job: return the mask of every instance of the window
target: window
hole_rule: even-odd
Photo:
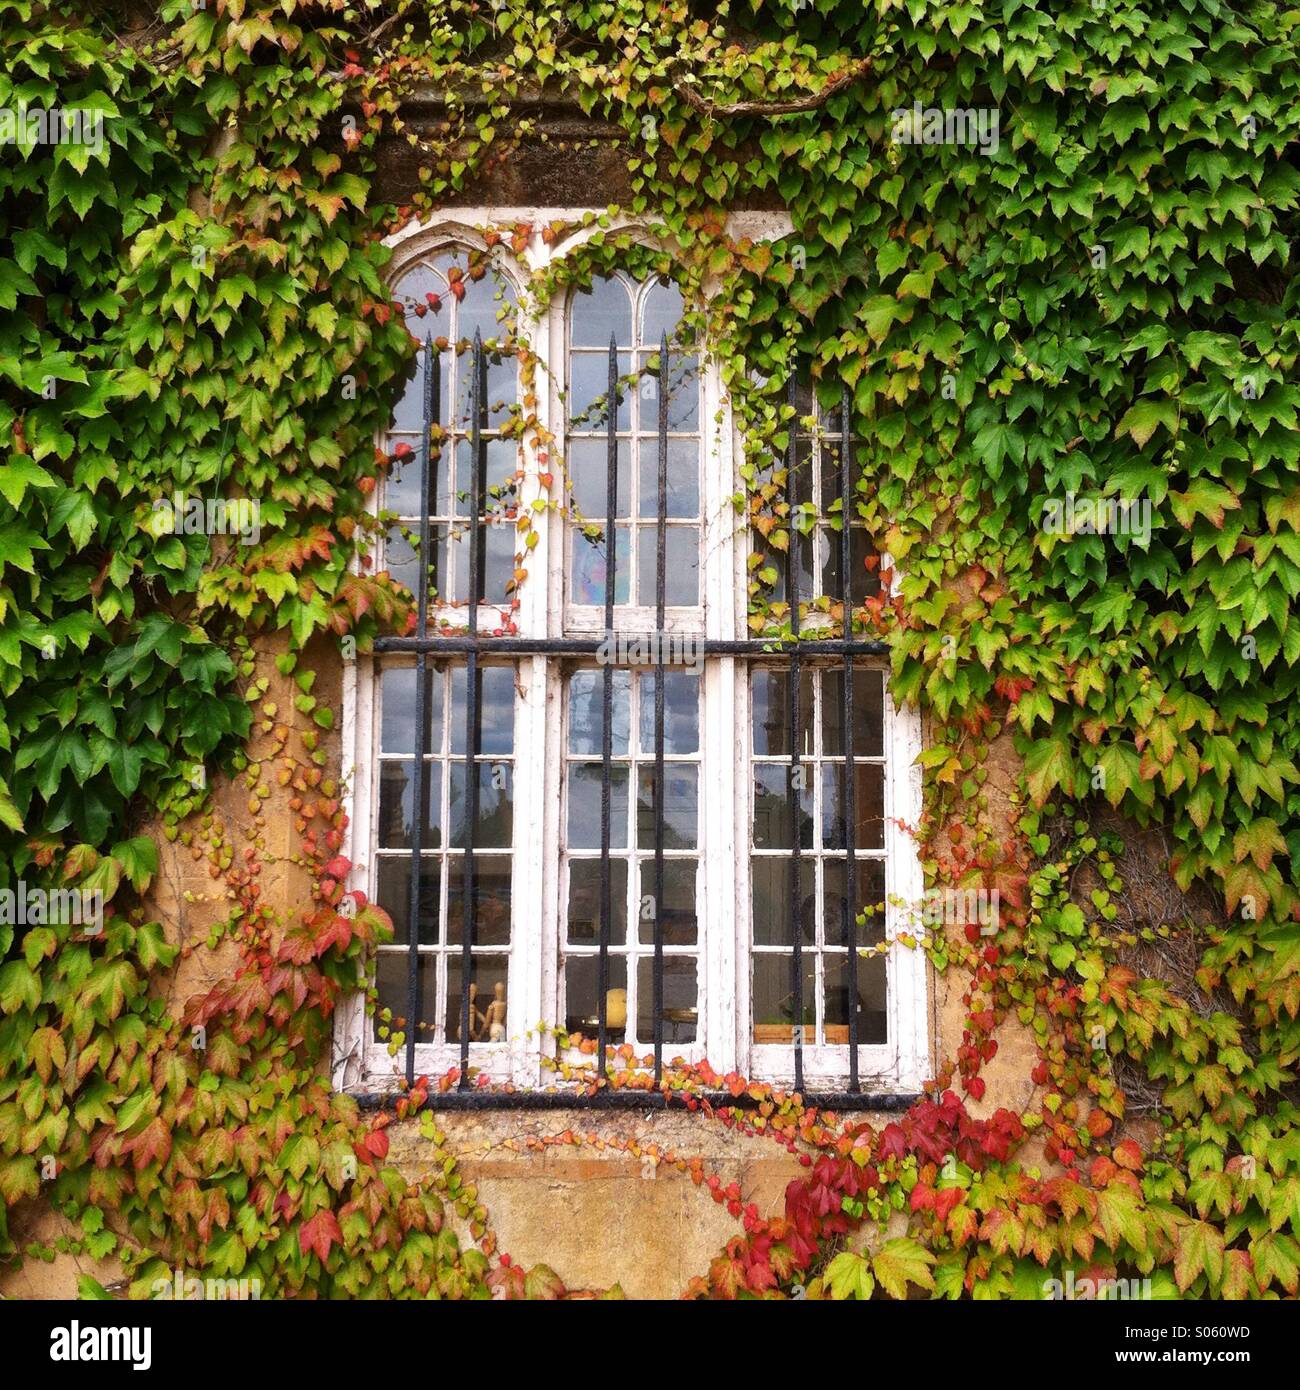
[[[394,919],[395,939],[379,953],[377,1020],[352,1000],[338,1028],[338,1084],[383,1087],[403,1074],[472,1070],[525,1087],[552,1085],[557,1062],[593,1062],[589,1042],[623,1045],[657,1072],[677,1057],[826,1092],[908,1090],[924,1079],[928,1047],[924,960],[918,951],[871,952],[903,925],[920,896],[920,869],[905,827],[919,817],[916,720],[890,705],[884,651],[843,621],[858,606],[880,585],[865,526],[841,530],[846,467],[842,415],[796,388],[797,427],[765,473],[794,508],[796,543],[781,555],[735,514],[736,443],[716,373],[684,327],[682,295],[666,277],[610,273],[529,316],[521,267],[467,223],[397,237],[394,286],[422,348],[385,448],[396,457],[377,505],[390,520],[378,560],[418,594],[416,637],[383,639],[376,659],[348,668],[345,705],[355,875]],[[808,638],[798,646],[749,631],[750,583],[760,571],[774,614]],[[522,361],[538,365],[537,430],[518,428]],[[534,269],[567,252],[584,231],[565,241],[532,236],[520,259]],[[527,547],[516,519],[539,517]]]

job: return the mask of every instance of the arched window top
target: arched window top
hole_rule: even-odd
[[[519,303],[512,280],[488,253],[454,244],[432,252],[405,269],[394,285],[394,297],[403,307],[407,328],[420,341],[426,336],[445,337],[452,342],[471,339],[477,331],[485,341],[513,336]]]
[[[680,290],[669,278],[656,276],[638,284],[619,272],[608,276],[595,278],[588,289],[575,291],[570,302],[570,342],[572,347],[607,349],[612,335],[620,349],[656,346],[664,333],[672,340],[682,316],[684,301]]]
[[[658,278],[648,283],[644,291],[641,312],[641,342],[656,345],[665,334],[671,342],[683,314],[684,302],[681,292],[677,285],[667,278]]]
[[[621,275],[616,275],[594,279],[589,289],[576,291],[571,300],[571,343],[575,347],[607,348],[612,336],[620,347],[632,347],[632,293],[627,280]]]

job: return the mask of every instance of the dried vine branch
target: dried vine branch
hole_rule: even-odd
[[[715,102],[703,97],[686,82],[679,79],[674,84],[675,90],[696,110],[706,115],[727,117],[745,115],[774,116],[818,109],[835,94],[863,77],[873,67],[873,58],[867,57],[860,60],[844,73],[830,81],[818,92],[787,101],[771,102],[759,101]]]

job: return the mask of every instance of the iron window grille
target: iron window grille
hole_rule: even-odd
[[[841,969],[833,1017],[827,1002],[828,952],[860,964],[845,938],[860,928],[845,904],[875,897],[871,876],[884,862],[879,846],[792,843],[802,872],[787,875],[786,933],[769,966],[784,978],[790,1019],[811,1019],[786,1050],[753,1047],[751,985],[760,943],[750,937],[750,863],[773,851],[749,844],[753,796],[743,792],[745,770],[879,767],[879,752],[852,745],[843,761],[818,724],[828,710],[865,707],[863,683],[879,680],[884,644],[842,636],[833,614],[842,575],[862,576],[861,556],[827,518],[848,488],[847,411],[817,412],[804,387],[790,396],[797,416],[779,470],[814,550],[799,538],[781,563],[777,599],[793,594],[809,634],[796,644],[745,635],[743,530],[717,517],[734,488],[725,399],[713,368],[700,369],[696,418],[661,427],[656,357],[668,363],[673,383],[698,366],[643,309],[653,292],[615,272],[633,301],[631,326],[575,332],[577,296],[525,325],[519,341],[536,345],[543,371],[559,350],[566,360],[560,399],[542,397],[545,425],[564,438],[563,463],[502,446],[500,399],[515,400],[493,314],[466,296],[447,342],[426,343],[388,439],[412,446],[394,492],[410,546],[400,575],[401,545],[385,547],[385,561],[417,594],[413,635],[380,640],[376,665],[354,668],[345,682],[357,742],[352,807],[368,881],[391,911],[400,880],[399,944],[381,949],[382,998],[407,1019],[399,1064],[408,1077],[457,1065],[461,1083],[439,1105],[661,1105],[658,1091],[544,1089],[547,1052],[519,1034],[537,1017],[594,1031],[600,1057],[618,1040],[654,1052],[655,1079],[691,1028],[666,1018],[697,961],[699,1057],[802,1088],[813,1101],[884,1110],[909,1101],[891,1088],[919,1082],[926,1052],[923,969],[889,967],[890,1048],[876,1046],[875,1022],[845,1012]],[[548,518],[515,629],[490,582],[494,514],[526,505],[566,467],[578,502],[576,520]],[[657,792],[693,762],[662,722],[680,703],[665,634],[690,635],[700,655],[698,845],[674,839],[673,799]],[[815,707],[780,710],[789,744],[780,755],[745,746],[755,682],[779,678],[817,687]],[[371,1047],[357,999],[342,1012],[335,1059],[340,1085],[391,1084],[382,1041]],[[509,963],[512,1036],[501,1050],[469,1046],[466,994],[477,981],[479,1006]],[[594,812],[586,845],[564,832],[562,798],[570,760],[583,763]],[[587,743],[569,758],[575,679],[590,709],[626,703],[631,746],[599,715],[582,723]],[[919,748],[919,728],[886,703],[884,738],[893,780]],[[672,528],[692,532],[699,580],[674,603]],[[599,663],[609,636],[652,640],[658,657],[633,669]],[[580,526],[611,557],[575,586],[570,536]],[[807,942],[788,929],[809,911],[797,890],[810,871],[818,894],[841,902],[826,904]],[[885,853],[905,897],[919,894],[919,869],[897,835]],[[401,262],[447,279],[449,263],[466,264],[463,241],[454,252],[404,252]],[[580,1009],[566,986],[565,972],[579,956],[595,981]],[[892,782],[892,815],[916,815],[915,776]],[[469,1085],[470,1066],[524,1088],[498,1092]],[[699,470],[697,489],[686,500],[673,448]],[[490,687],[514,676],[513,726]],[[610,988],[627,987],[627,1022],[609,1020]],[[863,818],[837,791],[837,825]],[[516,312],[503,259],[497,299]],[[536,265],[548,258],[539,233],[522,258]],[[514,841],[502,825],[514,778]],[[405,728],[391,748],[386,743],[390,715]],[[568,356],[585,354],[586,391]],[[687,888],[694,859],[698,886],[693,915]],[[604,393],[617,405],[579,417]],[[787,801],[781,816],[793,827],[801,809]],[[463,559],[450,575],[451,536]],[[865,976],[884,962],[860,961]]]

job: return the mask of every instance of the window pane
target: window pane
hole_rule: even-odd
[[[481,582],[481,600],[486,603],[500,604],[507,600],[506,584],[513,576],[516,539],[513,525],[493,524],[485,521],[481,531],[483,566]],[[470,595],[469,561],[470,551],[470,535],[468,520],[458,522],[452,528],[434,527],[438,540],[438,579],[443,599],[467,603]]]
[[[570,956],[565,960],[565,1026],[567,1031],[595,1038],[598,1030],[597,995],[599,984],[598,957],[594,955]],[[609,955],[608,960],[607,1033],[612,1038],[621,1039],[626,1030],[627,1004],[626,994],[627,971],[626,958],[621,955]]]
[[[485,755],[510,754],[513,750],[514,714],[514,668],[510,666],[479,667],[480,684],[481,738],[478,752]],[[451,670],[451,753],[464,755],[465,737],[467,669],[462,666],[453,666]]]
[[[759,668],[753,672],[751,683],[751,718],[754,754],[760,756],[790,756],[789,725],[790,675],[788,670]],[[801,752],[807,752],[811,745],[808,733],[812,728],[813,694],[812,671],[802,667],[800,674],[799,726],[805,738]]]
[[[697,1034],[697,962],[694,956],[671,955],[663,958],[663,1038],[665,1045],[695,1042]],[[637,979],[638,998],[636,1031],[638,1041],[644,1045],[652,1045],[655,1037],[653,957],[642,957],[638,962]]]
[[[417,669],[413,667],[385,667],[381,679],[381,751],[388,753],[414,753],[416,745],[415,713]],[[442,710],[443,680],[440,672],[429,668],[426,675],[428,705],[431,721],[430,752],[440,752],[442,737]]]
[[[860,1044],[881,1044],[887,1041],[886,976],[886,961],[882,956],[858,960],[857,992],[858,1006],[858,1040]],[[827,952],[824,957],[826,1043],[842,1045],[849,1043],[848,1011],[852,990],[847,952]]]
[[[470,1040],[475,1042],[506,1041],[507,972],[508,956],[476,955],[472,957],[470,977],[472,1019],[470,1025]],[[452,954],[447,957],[446,1036],[448,1042],[458,1042],[461,1035],[462,1001],[462,961],[460,955]]]
[[[885,869],[884,860],[857,858],[855,862],[857,915],[868,909],[866,924],[857,926],[857,942],[861,945],[879,944],[884,938]],[[828,946],[847,946],[846,887],[847,864],[844,859],[825,858],[823,866],[824,940]]]
[[[763,952],[753,956],[752,995],[754,1042],[790,1045],[794,1039],[793,1025],[797,1022],[792,973],[792,954]],[[804,956],[802,976],[802,1008],[803,1044],[808,1047],[815,1043],[816,995],[816,956]]]
[[[884,673],[878,670],[855,668],[853,678],[854,755],[861,757],[879,757],[883,755],[884,695]],[[831,669],[824,672],[822,678],[822,710],[823,751],[825,755],[842,757],[844,753],[843,724],[843,704],[844,682],[842,669]]]
[[[512,845],[513,825],[513,769],[508,762],[491,763],[481,761],[476,763],[478,786],[478,812],[474,826],[475,849],[508,848]],[[466,771],[463,763],[453,762],[450,766],[449,811],[449,842],[452,847],[463,848],[467,843],[468,799],[466,795]]]
[[[667,458],[666,519],[693,519],[699,515],[699,444],[697,440],[672,437],[667,440]],[[639,442],[638,510],[640,518],[653,522],[658,517],[658,440],[653,436],[642,436]],[[604,514],[603,495],[599,513]],[[600,465],[604,469],[604,453]]]
[[[404,855],[379,855],[377,863],[377,903],[392,919],[394,930],[394,944],[405,945],[410,941],[408,936],[411,858]],[[440,858],[422,855],[419,945],[437,945],[439,938],[440,890],[441,877]]]
[[[866,528],[853,525],[850,529],[850,602],[857,607],[870,595],[878,591],[878,578],[867,570],[865,560],[874,553]],[[818,562],[819,568],[818,593],[836,598],[841,598],[841,534],[828,528],[818,528]],[[801,579],[801,596],[806,596],[808,592]]]
[[[879,764],[854,763],[855,813],[857,825],[854,843],[857,849],[884,848],[884,832],[883,768]],[[843,764],[822,766],[822,846],[831,849],[845,849],[847,844],[844,803],[845,769]]]
[[[786,946],[792,943],[790,899],[793,859],[780,856],[755,856],[751,860],[753,945],[758,946]],[[801,915],[803,941],[810,946],[815,942],[815,869],[813,861],[805,859],[800,863]]]
[[[688,755],[699,751],[699,677],[691,673],[664,669],[664,755]],[[653,757],[655,750],[655,674],[642,673],[639,678],[639,746],[641,754]]]
[[[418,597],[419,567],[414,546],[404,533],[410,529],[406,525],[394,523],[387,532],[384,549],[384,566],[395,582],[404,586]]]
[[[472,917],[474,928],[472,946],[509,946],[511,931],[511,860],[508,856],[475,854],[475,889]],[[465,895],[464,856],[448,856],[448,876],[447,941],[458,946],[463,942]]]
[[[668,410],[667,429],[671,432],[692,432],[698,429],[699,370],[697,358],[685,357],[670,351],[668,366]],[[659,373],[650,369],[650,364],[658,355],[657,344],[646,344],[648,349],[638,354],[638,395],[640,403],[640,429],[646,433],[656,433],[659,426]]]
[[[402,952],[380,951],[376,966],[376,981],[379,1008],[392,1010],[392,1031],[405,1031],[408,1000],[408,956]],[[416,1041],[422,1043],[434,1043],[436,992],[436,956],[421,952],[417,969],[417,1017],[415,1029]]]
[[[680,290],[673,281],[660,277],[646,290],[642,305],[641,342],[656,346],[665,333],[671,343],[683,313],[684,303]]]
[[[420,502],[420,438],[417,432],[399,435],[389,435],[388,445],[390,453],[394,453],[397,445],[403,441],[410,446],[412,453],[404,459],[394,458],[389,467],[384,486],[383,509],[407,517],[418,517]]]
[[[664,858],[663,930],[665,946],[696,945],[698,930],[696,908],[697,861],[692,859]],[[655,908],[655,862],[651,856],[642,860],[640,867],[640,890],[637,915],[639,940],[644,944],[653,945]]]
[[[568,938],[571,943],[596,945],[599,941],[601,872],[599,859],[570,859],[569,864]],[[611,858],[609,865],[611,886],[610,943],[616,945],[626,942],[627,860]]]
[[[604,718],[603,695],[605,670],[588,670],[573,671],[569,683],[569,728],[568,745],[570,753],[599,755],[603,752]],[[611,679],[612,735],[612,756],[627,757],[630,720],[629,709],[631,673],[626,670],[613,670]]]
[[[607,348],[612,336],[619,346],[632,346],[632,301],[624,282],[616,277],[603,277],[593,280],[590,289],[575,293],[570,302],[570,340],[573,346]]]
[[[572,519],[576,523],[593,520],[602,521],[607,517],[608,490],[608,446],[606,440],[597,438],[574,438],[568,446],[568,465],[573,488],[572,499],[577,516]],[[622,439],[617,442],[618,469],[617,516],[626,518],[630,510],[631,469],[630,464],[630,440]]]
[[[754,802],[752,843],[755,848],[792,849],[789,808],[793,770],[788,764],[758,764],[753,767]],[[799,791],[799,814],[800,848],[813,847],[813,782],[815,774],[811,767],[801,765],[799,772],[804,784]]]
[[[568,772],[568,825],[567,846],[571,849],[600,849],[601,830],[602,767],[593,763],[570,764]],[[625,849],[627,845],[628,770],[626,766],[611,768],[611,803],[610,846],[614,849]]]
[[[409,848],[414,822],[415,762],[385,761],[380,766],[379,808],[377,832],[379,846],[383,848]],[[441,764],[426,759],[426,803],[422,832],[422,847],[428,849],[441,846]]]
[[[695,606],[698,602],[699,538],[697,527],[676,525],[665,529],[665,603],[669,606]],[[639,550],[638,603],[652,607],[657,601],[657,535],[654,527],[642,527],[639,531]]]
[[[669,849],[692,849],[696,847],[698,808],[697,768],[689,765],[665,764],[664,828],[664,848]],[[638,770],[637,838],[639,847],[648,848],[654,844],[655,782],[654,768],[643,765]]]
[[[568,399],[569,418],[572,430],[604,434],[608,427],[609,411],[609,354],[606,346],[604,350],[575,352],[570,355]],[[631,382],[632,358],[631,353],[619,352],[618,357],[618,406],[615,430],[625,433],[633,428],[631,406],[634,388]]]
[[[571,602],[584,605],[602,605],[605,599],[606,567],[606,543],[603,528],[598,527],[574,529],[571,535]],[[631,534],[629,526],[619,525],[616,536],[616,566],[614,602],[625,605],[629,600],[631,568]],[[589,528],[594,534],[586,534]]]

